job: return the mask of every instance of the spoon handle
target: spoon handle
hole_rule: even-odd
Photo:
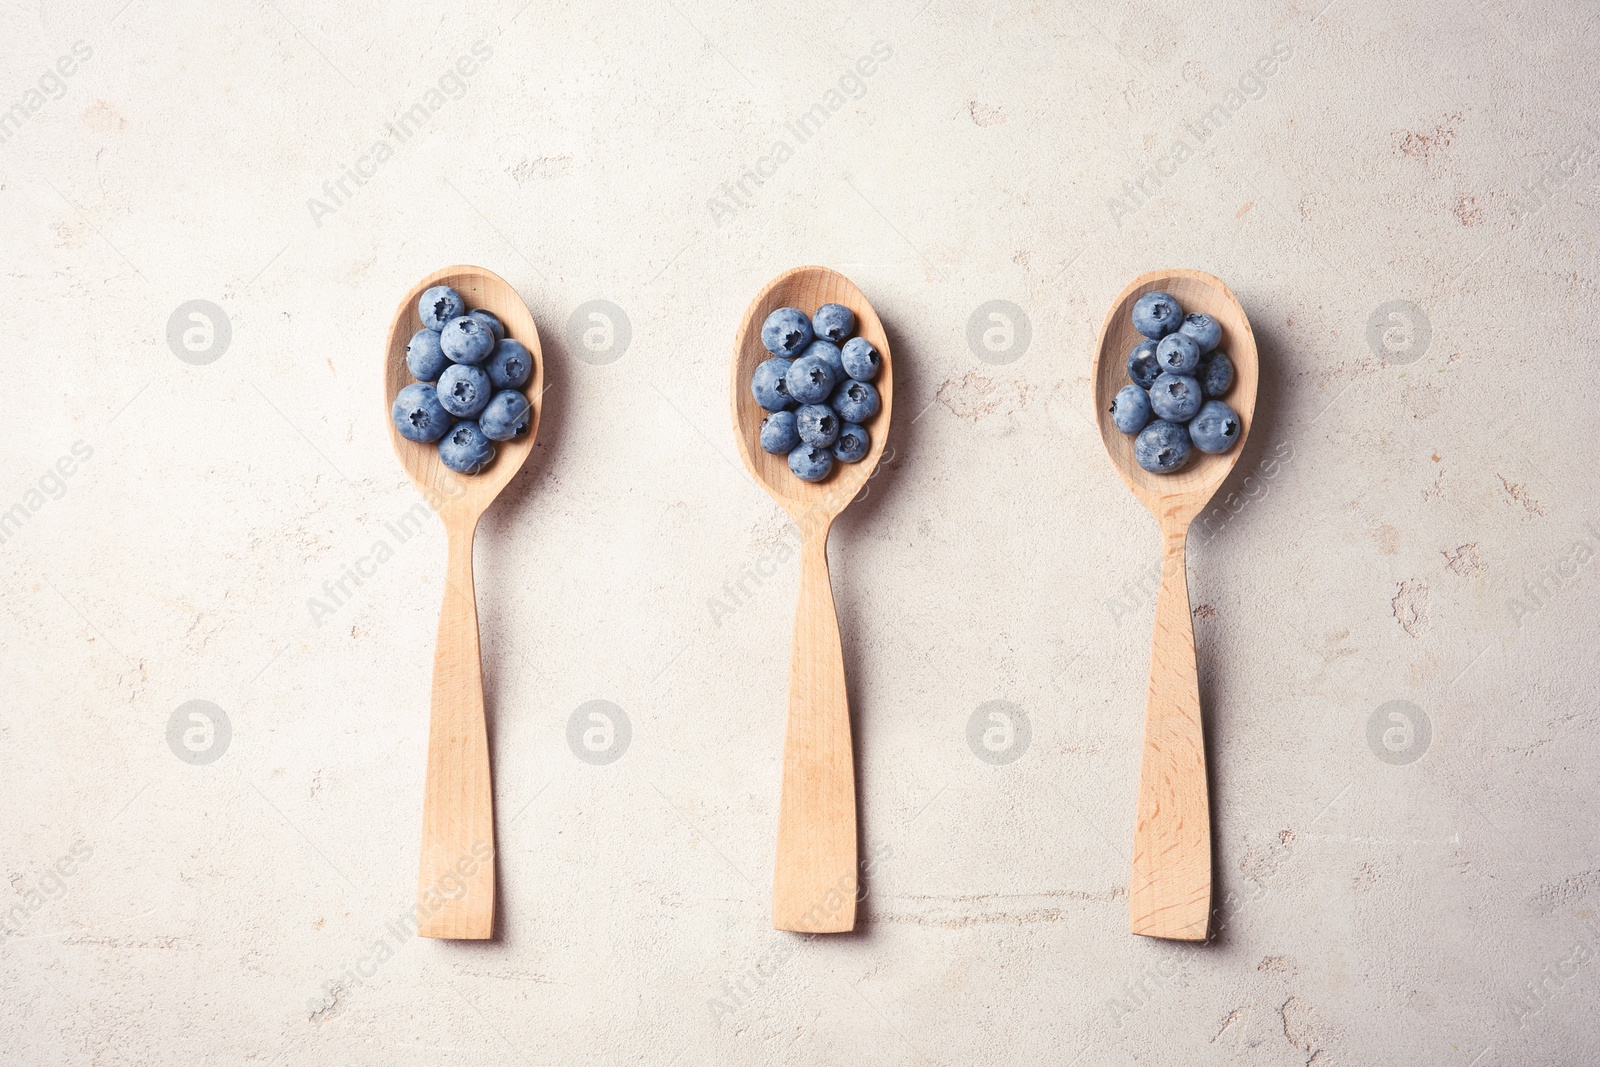
[[[447,579],[436,646],[424,803],[418,891],[418,934],[427,938],[488,939],[492,933],[495,888],[492,795],[472,565],[475,519],[448,524]]]
[[[1207,779],[1193,632],[1185,569],[1187,524],[1169,520],[1162,523],[1163,552],[1162,577],[1156,609],[1129,898],[1131,929],[1135,934],[1182,940],[1206,939],[1211,907],[1211,850]]]
[[[852,741],[841,641],[828,570],[827,528],[804,534],[801,550],[800,593],[795,623],[773,899],[773,928],[801,932],[839,932],[853,930],[857,889],[857,839]]]

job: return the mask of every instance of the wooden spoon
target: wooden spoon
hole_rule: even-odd
[[[1114,302],[1101,329],[1093,369],[1098,425],[1114,468],[1159,522],[1163,545],[1162,575],[1156,608],[1130,889],[1130,920],[1132,933],[1181,940],[1206,939],[1211,907],[1211,847],[1207,780],[1192,623],[1185,572],[1185,546],[1188,528],[1241,457],[1252,419],[1258,384],[1258,352],[1247,316],[1229,289],[1212,275],[1190,269],[1144,273],[1128,285]],[[1211,455],[1195,450],[1185,467],[1172,474],[1148,474],[1133,459],[1134,439],[1115,429],[1109,410],[1114,395],[1128,382],[1126,356],[1141,338],[1130,321],[1133,304],[1142,294],[1165,290],[1188,312],[1209,313],[1223,328],[1220,350],[1231,356],[1237,379],[1223,399],[1238,413],[1241,423],[1238,442],[1225,454]]]
[[[769,283],[751,303],[741,325],[732,362],[731,395],[734,432],[747,469],[793,518],[801,535],[801,580],[794,632],[773,900],[773,928],[801,932],[839,932],[853,930],[857,892],[857,832],[851,731],[841,641],[828,572],[827,539],[833,521],[856,496],[873,473],[883,451],[890,422],[893,393],[892,360],[882,324],[864,294],[845,276],[819,266],[789,270]],[[754,401],[749,384],[755,367],[771,356],[760,340],[761,325],[772,311],[788,305],[811,315],[824,303],[839,303],[856,314],[857,334],[871,343],[882,356],[882,370],[874,383],[882,398],[881,410],[865,427],[871,439],[868,456],[856,464],[838,463],[825,482],[805,483],[791,473],[785,456],[768,454],[759,447],[759,429],[766,412]]]
[[[492,936],[495,886],[492,792],[473,578],[473,537],[480,516],[528,459],[537,432],[543,388],[543,361],[535,322],[514,288],[494,273],[474,266],[455,266],[429,274],[402,299],[390,327],[385,373],[385,419],[399,461],[446,526],[448,541],[447,575],[435,656],[418,889],[418,934],[434,938],[486,939]],[[470,309],[486,309],[500,318],[509,336],[525,344],[534,358],[533,376],[524,388],[531,406],[530,428],[524,436],[497,444],[497,458],[476,476],[458,475],[441,464],[436,445],[408,441],[397,432],[389,413],[398,390],[414,382],[406,366],[406,343],[422,326],[416,305],[425,289],[441,283],[456,288]]]

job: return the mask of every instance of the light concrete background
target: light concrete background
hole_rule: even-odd
[[[13,1064],[475,1064],[1592,1063],[1600,851],[1596,838],[1596,493],[1593,374],[1600,160],[1591,5],[1333,3],[964,7],[939,0],[708,8],[678,2],[434,8],[102,0],[6,6],[0,210],[10,377],[2,470],[1,761],[0,1060]],[[801,263],[830,264],[862,285],[889,326],[899,389],[889,462],[835,530],[832,555],[855,714],[867,896],[855,935],[804,939],[767,928],[795,568],[785,518],[741,470],[728,422],[727,364],[741,312],[769,277]],[[1128,935],[1127,882],[1157,546],[1155,525],[1112,473],[1090,422],[1090,349],[1108,302],[1135,273],[1163,265],[1209,269],[1237,291],[1261,339],[1263,390],[1249,450],[1189,557],[1210,748],[1220,935],[1203,948]],[[535,456],[481,526],[476,563],[499,812],[500,936],[489,944],[425,943],[393,932],[413,901],[429,682],[445,545],[435,519],[404,539],[398,524],[420,501],[389,450],[378,360],[395,302],[426,271],[459,261],[495,268],[518,287],[540,323],[551,386]],[[587,763],[568,746],[568,719],[588,700],[613,701],[632,729],[620,759]],[[971,717],[995,699],[1016,706],[1010,763],[968,745]],[[400,141],[386,127],[421,102],[426,128]]]

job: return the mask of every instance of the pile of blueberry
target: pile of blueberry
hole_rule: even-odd
[[[1129,354],[1126,371],[1134,383],[1120,389],[1109,408],[1114,424],[1123,434],[1136,435],[1134,457],[1144,470],[1154,473],[1172,473],[1185,466],[1193,447],[1210,454],[1226,453],[1238,441],[1241,425],[1237,412],[1219,398],[1227,393],[1234,381],[1234,367],[1228,356],[1217,348],[1221,341],[1221,325],[1203,312],[1185,315],[1176,298],[1159,290],[1140,297],[1132,308],[1132,324],[1144,338]]]
[[[823,304],[811,318],[794,307],[779,308],[766,317],[760,339],[772,356],[757,366],[750,385],[757,403],[769,413],[762,421],[759,438],[763,450],[773,455],[787,455],[790,470],[804,482],[821,482],[831,473],[835,461],[855,464],[870,451],[870,437],[863,425],[880,411],[881,399],[872,382],[882,367],[881,355],[868,340],[854,335],[856,324],[854,312],[838,303]]]
[[[495,442],[512,440],[530,430],[531,406],[521,389],[531,378],[535,360],[526,345],[506,335],[504,324],[492,313],[483,309],[468,311],[459,292],[443,284],[424,291],[417,306],[423,326],[407,343],[407,368],[418,381],[401,389],[393,404],[392,417],[401,436],[422,443],[437,442],[441,462],[454,472],[471,475],[483,471],[495,459]]]

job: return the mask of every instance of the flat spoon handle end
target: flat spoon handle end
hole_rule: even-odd
[[[853,753],[841,640],[829,577],[825,529],[808,534],[802,544],[800,593],[795,625],[773,898],[773,924],[776,929],[812,933],[851,931],[854,927],[857,892],[857,840]]]
[[[446,586],[437,641],[433,681],[418,888],[418,935],[449,939],[486,939],[492,936],[495,899],[495,857],[491,777],[472,566],[472,528],[450,525]]]
[[[1130,887],[1130,927],[1134,934],[1181,940],[1206,940],[1210,921],[1212,877],[1209,801],[1192,619],[1187,588],[1185,560],[1186,524],[1164,523],[1162,578],[1156,608]]]

